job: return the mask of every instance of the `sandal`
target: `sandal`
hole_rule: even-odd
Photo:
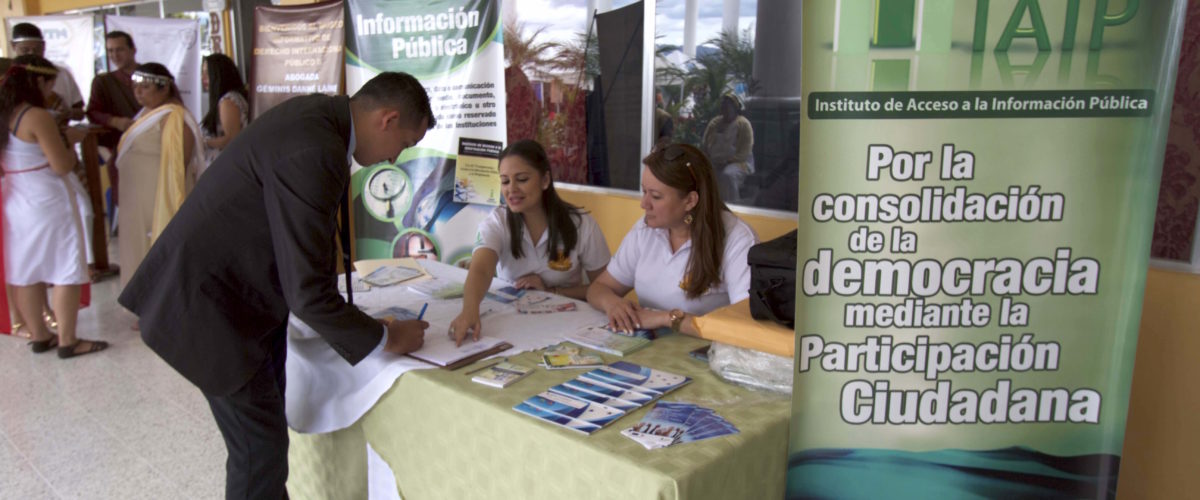
[[[45,340],[37,341],[32,341],[28,342],[33,353],[41,353],[46,352],[59,346],[58,341],[59,339],[57,335],[53,335]]]
[[[108,348],[109,344],[103,341],[87,340],[80,339],[74,344],[70,346],[58,346],[57,351],[58,357],[62,359],[66,359],[102,351]],[[85,342],[89,344],[86,348],[80,351],[75,350],[80,344]]]
[[[12,330],[12,335],[20,337],[26,339],[32,339],[32,333],[27,329],[26,329],[24,323],[16,322],[11,324]]]

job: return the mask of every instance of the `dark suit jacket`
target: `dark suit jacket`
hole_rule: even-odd
[[[224,396],[243,386],[263,363],[290,311],[317,331],[349,363],[355,364],[377,347],[384,332],[380,324],[343,300],[336,289],[336,213],[350,177],[347,156],[352,121],[348,98],[313,95],[291,99],[258,118],[229,145],[206,172],[152,248],[121,295],[118,302],[138,315],[142,336],[147,345],[206,394]]]
[[[115,151],[123,132],[108,126],[109,120],[114,117],[121,117],[130,118],[137,114],[141,107],[137,102],[131,86],[123,79],[113,72],[97,74],[92,83],[87,108],[88,119],[93,123],[103,125],[107,128],[97,137],[99,144]]]

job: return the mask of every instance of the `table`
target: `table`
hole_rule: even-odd
[[[680,335],[655,340],[655,345],[627,357],[630,361],[693,377],[694,382],[664,397],[668,400],[686,400],[711,407],[740,429],[737,435],[649,451],[618,433],[641,419],[647,408],[638,410],[588,437],[519,414],[510,408],[529,395],[572,377],[579,372],[540,370],[506,389],[495,389],[470,382],[466,371],[424,370],[408,372],[355,426],[329,434],[305,435],[293,434],[289,488],[294,498],[356,498],[365,496],[366,483],[365,443],[369,443],[391,465],[403,497],[409,499],[540,499],[622,499],[783,498],[790,405],[788,398],[747,390],[722,382],[703,365],[687,356],[687,352],[706,342]],[[535,363],[534,353],[525,353],[509,359],[529,366]]]
[[[472,383],[466,373],[488,364],[487,360],[455,371],[435,369],[410,371],[401,376],[363,417],[351,427],[327,434],[291,434],[289,493],[295,498],[365,498],[367,487],[365,446],[368,442],[392,467],[401,495],[407,499],[630,499],[783,498],[791,401],[785,396],[752,391],[723,382],[687,353],[708,341],[672,334],[623,359],[694,378],[693,382],[665,396],[664,400],[687,401],[710,407],[738,427],[740,434],[650,451],[618,433],[641,419],[651,405],[637,410],[589,437],[516,413],[510,408],[529,396],[578,375],[579,370],[540,370],[504,390]],[[536,351],[511,356],[509,360],[534,367],[539,359]],[[608,363],[622,358],[604,355]]]

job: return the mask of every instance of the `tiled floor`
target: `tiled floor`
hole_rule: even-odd
[[[93,285],[93,305],[80,311],[79,336],[111,342],[108,351],[62,361],[52,352],[33,355],[23,340],[0,334],[0,499],[178,499],[221,498],[223,494],[225,448],[202,394],[152,353],[130,328],[135,318],[115,303],[119,285],[115,276]]]

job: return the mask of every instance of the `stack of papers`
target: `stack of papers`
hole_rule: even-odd
[[[514,410],[541,420],[589,435],[630,412],[691,381],[688,377],[652,369],[626,362],[617,362],[585,373],[574,379],[553,387],[514,406]]]
[[[638,424],[628,429],[623,430],[622,434],[636,441],[648,449],[656,449],[676,444],[703,440],[738,433],[737,428],[712,410],[688,403],[660,401]]]

